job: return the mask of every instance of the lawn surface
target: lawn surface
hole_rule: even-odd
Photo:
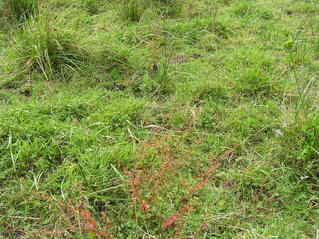
[[[319,84],[319,2],[314,0],[148,0],[113,1],[93,0],[49,0],[37,6],[34,0],[23,0],[28,4],[14,8],[8,1],[2,0],[0,16],[3,23],[0,28],[0,238],[115,238],[196,238],[319,238]]]

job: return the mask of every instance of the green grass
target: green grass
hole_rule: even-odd
[[[74,72],[80,69],[81,65],[84,65],[85,61],[89,58],[89,53],[84,48],[79,45],[80,37],[76,35],[77,33],[62,28],[57,24],[54,26],[50,26],[50,19],[46,15],[29,21],[21,30],[17,30],[14,34],[14,42],[9,50],[9,59],[14,65],[14,71],[16,75],[21,76],[21,74],[27,75],[32,78],[32,74],[40,73],[46,80],[48,80],[59,77],[65,79],[70,77],[70,72]]]
[[[19,23],[20,23],[32,17],[36,16],[39,12],[40,4],[39,0],[3,0],[4,3],[3,3],[5,10],[4,10],[6,14],[10,19]]]
[[[317,238],[319,227],[319,150],[318,71],[319,57],[318,22],[319,6],[316,1],[268,0],[215,0],[151,1],[49,0],[44,5],[33,7],[34,1],[0,1],[2,26],[0,33],[0,238],[244,238]]]

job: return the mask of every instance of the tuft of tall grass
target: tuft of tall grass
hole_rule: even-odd
[[[146,5],[144,0],[131,0],[124,2],[120,8],[119,14],[120,12],[120,17],[124,20],[132,22],[139,22],[142,17],[143,14],[146,9]]]
[[[39,0],[5,0],[5,7],[9,18],[14,20],[18,22],[22,22],[28,19],[37,15],[39,11]]]
[[[147,9],[150,9],[155,12],[162,16],[176,16],[181,12],[182,6],[182,1],[178,0],[180,1],[174,0],[176,1],[168,0],[154,0],[150,1],[144,0],[127,0],[129,1],[124,1],[120,9],[120,17],[124,20],[132,22],[139,22],[142,18],[144,14]]]
[[[88,55],[85,49],[78,44],[78,37],[68,30],[57,27],[53,27],[50,23],[49,18],[45,17],[42,17],[37,20],[32,19],[25,24],[22,29],[15,34],[14,41],[14,45],[12,46],[10,55],[11,59],[17,63],[18,74],[29,74],[38,73],[43,74],[44,78],[48,80],[58,77],[65,79],[69,78],[72,74],[74,72],[79,70],[86,60]]]
[[[136,88],[137,92],[139,92],[145,94],[145,93],[157,99],[164,99],[166,98],[176,90],[176,87],[173,81],[171,69],[169,59],[165,58],[164,59],[157,63],[153,65],[151,71],[147,73],[142,77],[141,81],[137,84]]]
[[[319,152],[319,118],[318,113],[313,113],[312,115],[308,115],[307,119],[298,121],[291,126],[285,129],[279,143],[282,148],[282,155],[283,161],[288,167],[293,168],[296,174],[300,177],[304,178],[309,183],[318,182],[319,174],[318,158]]]

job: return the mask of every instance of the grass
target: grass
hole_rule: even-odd
[[[58,28],[57,24],[55,27],[49,26],[49,20],[45,17],[38,19],[33,19],[28,22],[22,30],[16,32],[14,36],[14,45],[11,50],[10,55],[12,62],[16,61],[15,67],[18,75],[22,74],[29,75],[35,73],[40,73],[48,80],[55,77],[69,78],[68,73],[78,70],[88,57],[88,53],[82,47],[78,45],[78,40],[74,33]]]
[[[319,27],[318,20],[319,6],[315,1],[225,0],[150,1],[50,0],[33,12],[33,1],[0,1],[3,22],[0,31],[0,238],[239,238],[318,238],[319,207],[318,168],[319,141],[318,82]]]
[[[6,8],[8,17],[13,21],[20,22],[20,23],[27,20],[28,19],[35,16],[39,13],[40,5],[40,1],[38,0],[4,0],[4,7]]]

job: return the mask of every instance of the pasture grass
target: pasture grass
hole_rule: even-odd
[[[319,6],[316,1],[222,0],[145,1],[141,0],[119,1],[82,0],[76,1],[49,0],[35,12],[31,1],[15,1],[19,8],[15,8],[6,1],[1,2],[3,24],[0,31],[0,238],[221,238],[317,238],[319,228],[319,155],[318,68],[319,60]]]

